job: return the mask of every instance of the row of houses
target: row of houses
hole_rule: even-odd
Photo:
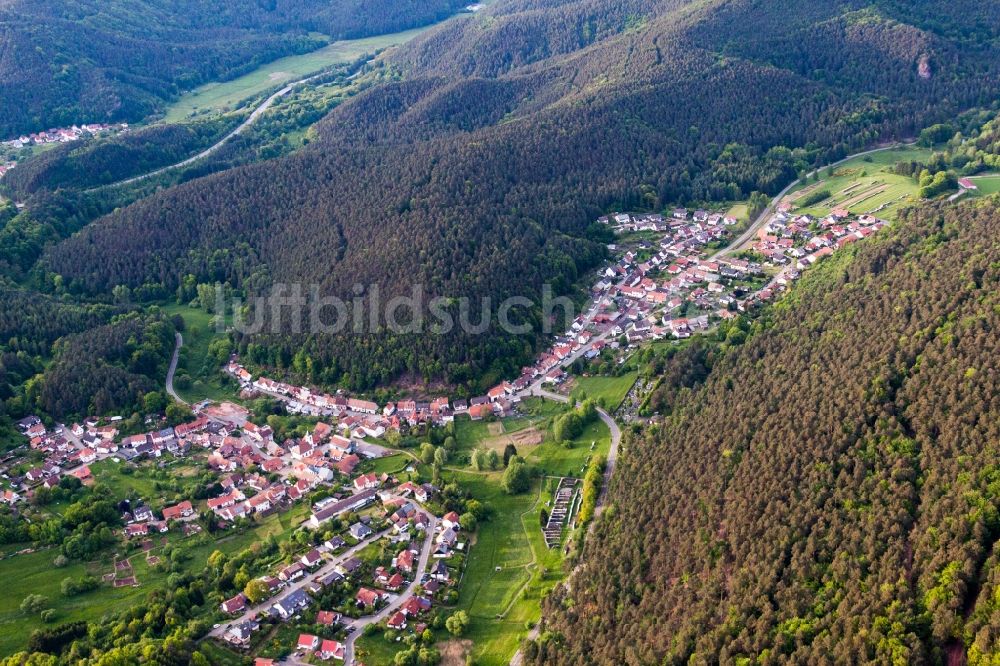
[[[427,423],[442,425],[454,420],[455,412],[446,396],[429,401],[410,401],[388,402],[383,407],[372,401],[316,391],[307,387],[293,385],[261,376],[256,378],[234,358],[225,367],[226,372],[234,376],[245,390],[261,392],[285,400],[290,412],[338,418],[338,426],[349,436],[360,438],[381,438],[389,430],[399,431],[404,424],[412,426]]]
[[[94,136],[120,133],[129,131],[129,125],[125,123],[112,124],[100,123],[93,123],[61,128],[53,128],[35,133],[26,134],[10,140],[6,140],[0,143],[4,148],[17,149],[35,145],[44,145],[58,143],[67,143]]]

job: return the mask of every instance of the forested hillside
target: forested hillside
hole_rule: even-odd
[[[45,370],[39,382],[29,386],[25,400],[29,408],[34,406],[56,418],[81,417],[90,414],[107,414],[117,411],[129,413],[143,409],[144,396],[159,389],[174,348],[174,326],[161,317],[132,314],[116,318],[112,322],[63,339],[56,347],[53,361]]]
[[[610,489],[611,506],[586,544],[582,569],[548,602],[541,644],[528,646],[529,661],[539,664],[808,663],[964,663],[994,663],[1000,651],[1000,573],[995,546],[1000,534],[1000,470],[996,464],[1000,437],[1000,378],[995,360],[1000,352],[1000,247],[996,241],[1000,212],[996,199],[961,206],[933,205],[907,212],[886,237],[859,244],[802,280],[801,285],[754,327],[746,343],[717,358],[704,385],[661,385],[659,405],[673,406],[662,422],[628,438]]]
[[[281,56],[316,49],[325,42],[310,33],[321,33],[339,39],[393,32],[441,20],[465,4],[454,0],[346,0],[335,2],[316,0],[170,0],[166,3],[149,0],[11,0],[0,4],[0,137],[78,123],[117,120],[138,120],[160,109],[164,101],[205,81],[235,77]]]
[[[971,30],[959,41],[948,30],[997,13],[995,6],[964,14],[962,4],[940,7],[948,21],[926,22],[925,13],[887,2],[862,11],[853,3],[804,2],[789,12],[783,3],[710,2],[545,3],[522,0],[497,4],[471,17],[444,26],[392,55],[386,71],[403,71],[402,79],[375,87],[337,108],[318,127],[320,138],[299,155],[229,171],[169,190],[106,217],[48,253],[42,269],[61,276],[72,291],[101,295],[119,284],[148,290],[150,283],[172,292],[188,273],[205,282],[221,280],[254,296],[276,282],[319,283],[325,292],[350,297],[353,284],[378,285],[383,295],[406,293],[419,282],[428,296],[504,296],[515,293],[536,297],[544,280],[563,288],[600,258],[599,246],[583,236],[594,216],[612,208],[659,208],[674,203],[747,198],[754,190],[773,194],[802,170],[879,141],[909,135],[966,107],[993,103],[1000,88],[993,35]],[[311,379],[363,389],[408,371],[460,383],[485,371],[511,371],[527,359],[531,341],[490,333],[475,339],[458,336],[295,336],[285,333],[240,341],[255,363],[286,367],[303,344]],[[739,53],[718,38],[753,20],[774,40],[805,41],[816,50],[808,67],[787,60],[771,41],[755,40]]]
[[[40,189],[87,188],[116,182],[178,162],[215,143],[237,124],[241,118],[233,117],[225,120],[214,119],[184,124],[170,124],[156,125],[115,137],[95,139],[61,145],[20,163],[3,178],[3,188],[21,201]]]

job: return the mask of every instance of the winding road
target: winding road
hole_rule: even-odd
[[[168,395],[178,402],[184,405],[189,404],[176,393],[173,383],[176,370],[178,363],[180,350],[183,345],[183,338],[181,332],[175,332],[175,346],[166,377],[165,388]]]
[[[774,213],[777,206],[785,195],[793,188],[799,184],[801,180],[797,179],[790,183],[774,197],[763,211],[757,217],[754,221],[742,234],[726,247],[720,250],[710,257],[712,261],[736,251],[751,240]],[[913,146],[916,142],[904,142],[893,143],[853,154],[823,167],[814,170],[808,173],[806,177],[811,177],[822,169],[833,168],[856,158],[888,150],[904,148]]]
[[[321,72],[293,81],[269,96],[251,112],[249,116],[239,125],[214,144],[195,155],[173,164],[162,167],[146,173],[113,183],[102,185],[86,191],[90,192],[111,187],[123,186],[139,182],[188,165],[205,158],[216,152],[230,139],[241,134],[252,125],[270,108],[281,98],[289,93],[298,86],[309,82],[327,73]],[[359,75],[360,71],[349,76],[348,81]]]

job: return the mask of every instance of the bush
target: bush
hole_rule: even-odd
[[[20,605],[20,610],[25,613],[37,613],[47,608],[49,601],[47,597],[37,594],[28,594],[23,600]]]
[[[810,193],[799,200],[800,207],[809,207],[827,199],[831,196],[831,191],[828,189],[823,189]]]

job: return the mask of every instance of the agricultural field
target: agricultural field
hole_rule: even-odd
[[[882,151],[856,158],[835,167],[831,175],[824,169],[820,171],[820,181],[796,186],[785,196],[784,201],[792,203],[794,213],[823,217],[838,208],[844,208],[855,214],[874,214],[883,219],[894,220],[899,210],[914,201],[919,187],[913,178],[892,173],[893,166],[900,161],[926,161],[932,153],[929,149],[912,146],[906,146]],[[807,206],[797,202],[807,201],[810,196],[825,191],[830,195]]]
[[[407,42],[431,26],[426,26],[400,32],[352,40],[335,41],[322,48],[305,54],[285,57],[264,65],[250,73],[229,81],[208,83],[184,94],[168,108],[164,121],[169,123],[182,122],[197,116],[229,111],[239,106],[241,102],[283,84],[303,78],[307,75],[339,63],[346,63],[388,47]]]

